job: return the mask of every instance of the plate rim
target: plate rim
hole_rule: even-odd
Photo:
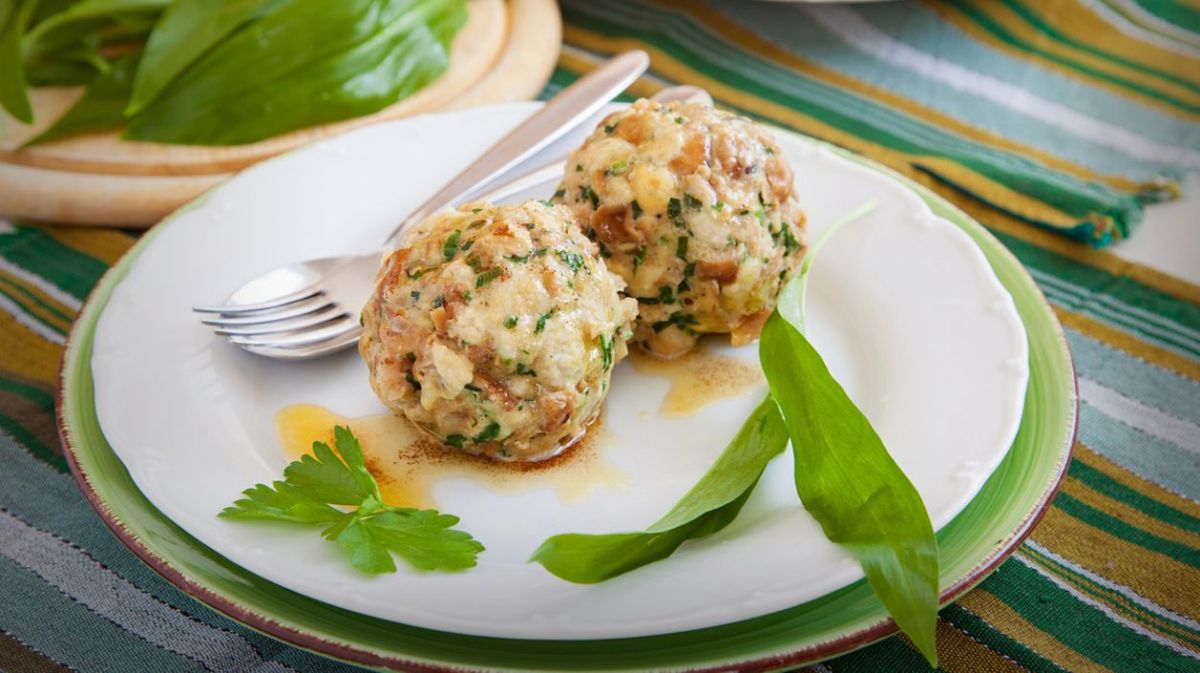
[[[340,642],[284,623],[209,588],[150,547],[117,516],[92,483],[93,476],[76,456],[77,432],[71,421],[77,413],[68,390],[91,385],[90,357],[97,319],[106,306],[111,293],[140,253],[172,220],[206,202],[208,191],[161,221],[107,270],[89,294],[70,331],[62,355],[56,392],[56,419],[60,440],[73,476],[91,506],[119,540],[154,571],[193,598],[251,628],[294,645],[340,659],[370,666],[423,671],[462,671],[474,668],[380,653],[365,646]],[[1072,458],[1078,430],[1078,387],[1074,364],[1063,329],[1043,293],[1012,253],[978,222],[938,194],[877,162],[808,136],[775,127],[772,131],[792,135],[804,142],[816,144],[900,182],[929,204],[949,211],[951,222],[970,236],[973,243],[987,255],[989,247],[1003,262],[988,260],[989,267],[1009,266],[1017,270],[1019,280],[1033,290],[1040,309],[1047,312],[1055,341],[1054,351],[1070,378],[1069,425],[1064,445],[1055,447],[1056,464],[1053,474],[1048,474],[1032,511],[1024,513],[1019,525],[973,567],[940,593],[940,607],[946,606],[987,577],[1020,546],[1049,507],[1064,478]],[[731,665],[742,671],[760,671],[807,663],[849,652],[895,634],[898,629],[892,619],[885,617],[862,628],[795,649],[742,660],[680,669],[691,671],[727,671]],[[184,532],[189,542],[220,556]],[[454,636],[461,635],[403,625],[407,628]],[[294,593],[255,575],[280,591]],[[1061,380],[1053,388],[1057,397],[1062,391]],[[520,639],[493,639],[517,643]],[[1027,338],[1033,334],[1026,325]]]

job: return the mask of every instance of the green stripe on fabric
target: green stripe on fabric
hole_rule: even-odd
[[[1102,456],[1145,479],[1190,500],[1200,501],[1200,483],[1193,477],[1200,466],[1200,458],[1196,454],[1148,435],[1139,430],[1109,417],[1086,404],[1081,404],[1079,422],[1081,441]]]
[[[1100,493],[1130,506],[1172,526],[1191,532],[1200,532],[1200,519],[1185,513],[1116,481],[1098,470],[1075,459],[1069,469],[1069,474]]]
[[[1086,291],[1071,285],[1051,274],[1029,267],[1031,274],[1051,302],[1072,312],[1082,314],[1128,333],[1140,340],[1195,360],[1200,358],[1200,341],[1190,329],[1167,321],[1155,315],[1139,315],[1135,307],[1115,301],[1109,296],[1102,295],[1098,297],[1089,296]]]
[[[828,661],[824,665],[836,673],[893,673],[900,671],[910,673],[934,671],[917,651],[896,637],[875,644],[868,648],[858,650]]]
[[[1162,538],[1136,527],[1108,513],[1097,509],[1061,491],[1054,500],[1054,506],[1075,518],[1096,528],[1101,529],[1121,539],[1149,550],[1157,552],[1200,570],[1200,550],[1180,543]]]
[[[84,299],[108,267],[101,261],[61,244],[35,227],[16,226],[12,233],[0,234],[0,256],[17,265],[27,269],[35,270],[38,275],[79,299]]]
[[[1111,62],[1133,69],[1141,71],[1178,84],[1190,90],[1200,92],[1200,88],[1195,81],[1130,60],[1076,40],[1058,30],[1053,26],[1044,22],[1035,14],[1015,0],[1001,0],[1005,5],[1009,7],[1029,24],[1054,40]],[[1112,76],[1093,72],[1089,73],[1177,105],[1192,112],[1197,111],[1196,107],[1160,94],[1156,95],[1152,90],[1133,82]],[[1061,62],[1083,72],[1091,69],[1081,64],[1073,64],[1062,58]],[[1049,59],[1060,61],[1052,55],[1043,53],[1030,47],[1024,47],[1036,52]]]
[[[1030,547],[1025,547],[1019,553],[1027,560],[1040,566],[1044,571],[1052,573],[1060,580],[1069,584],[1076,590],[1092,599],[1102,603],[1115,612],[1149,630],[1156,632],[1164,637],[1180,641],[1183,645],[1200,651],[1200,633],[1182,624],[1148,610],[1117,590],[1105,586],[1038,552]]]
[[[1114,275],[1095,267],[1086,265],[1000,231],[991,228],[992,233],[1028,268],[1050,275],[1084,293],[1099,297],[1108,296],[1130,307],[1136,307],[1193,331],[1200,329],[1200,306],[1170,296],[1127,277]],[[1122,315],[1120,325],[1139,331],[1148,341],[1161,342],[1165,341],[1147,328],[1150,323],[1157,329],[1172,331],[1172,325],[1133,314],[1119,306],[1105,306],[1093,316],[1113,324],[1112,315]],[[1174,328],[1177,337],[1167,342],[1188,350],[1193,348],[1187,335]],[[1071,301],[1062,294],[1064,307],[1078,312],[1092,302],[1078,299]]]
[[[1077,653],[1114,671],[1145,671],[1147,662],[1157,662],[1157,670],[1193,670],[1198,663],[1114,621],[1097,608],[1082,601],[1037,572],[1019,562],[1010,561],[987,584],[987,590],[1023,617]],[[1055,507],[1062,498],[1061,493],[1055,501]]]
[[[1048,672],[1055,671],[1066,673],[1062,668],[1037,653],[1021,642],[1009,637],[995,628],[984,619],[957,605],[951,605],[941,610],[939,616],[991,649],[1010,659],[1030,671]],[[1006,572],[1010,566],[1017,565],[1011,560],[1005,562],[996,573],[983,583],[984,588],[993,583],[996,576]]]
[[[362,669],[336,662],[280,643],[232,621],[183,593],[145,565],[114,537],[88,504],[70,476],[52,469],[15,444],[10,438],[0,435],[0,491],[0,510],[8,511],[35,528],[51,531],[70,544],[85,549],[92,558],[149,594],[200,623],[239,634],[264,655],[307,673],[354,673]]]
[[[1018,186],[1031,196],[1079,218],[1084,225],[1094,216],[1117,217],[1129,226],[1139,218],[1140,204],[1135,197],[1058,172],[1031,161],[1027,157],[973,144],[969,139],[953,135],[908,115],[798,73],[772,65],[742,53],[736,45],[722,44],[722,60],[751,59],[746,66],[770,72],[772,82],[787,80],[795,93],[782,91],[777,84],[767,85],[741,72],[703,57],[700,48],[692,49],[692,44],[710,45],[721,37],[679,15],[663,12],[653,14],[680,31],[699,33],[685,47],[664,31],[666,25],[618,23],[599,9],[567,4],[563,9],[567,20],[587,30],[607,36],[632,38],[651,44],[704,75],[738,88],[741,92],[800,111],[842,131],[905,154],[943,156],[997,183]],[[741,113],[764,118],[740,108]],[[788,126],[775,119],[766,119],[779,125]]]
[[[990,206],[1003,211],[1025,223],[1064,235],[1074,240],[1100,248],[1108,245],[1114,240],[1113,231],[1114,226],[1121,238],[1129,236],[1131,232],[1142,219],[1141,205],[1134,200],[1128,211],[1108,211],[1105,216],[1111,218],[1112,227],[1097,227],[1095,222],[1084,220],[1070,227],[1060,227],[1047,222],[1026,216],[1009,208],[1002,201],[988,197],[980,191],[940,173],[935,169],[922,165],[918,162],[915,167],[947,186],[960,191]]]
[[[24,427],[21,422],[4,413],[0,413],[0,431],[5,432],[22,445],[33,455],[60,472],[67,473],[69,469],[65,458],[51,447],[47,446],[31,432]]]
[[[1065,328],[1065,333],[1078,369],[1090,379],[1133,399],[1200,426],[1200,406],[1194,402],[1200,398],[1200,382],[1151,364],[1100,341],[1069,328]]]
[[[1135,0],[1139,6],[1148,12],[1185,30],[1195,33],[1200,37],[1200,12],[1181,3],[1170,0]]]
[[[134,635],[75,601],[43,581],[38,576],[8,559],[0,556],[0,586],[4,586],[4,600],[0,600],[0,622],[17,637],[54,659],[79,671],[169,671],[173,673],[203,673],[203,668],[193,661],[169,652]]]
[[[0,391],[6,391],[22,396],[40,407],[49,414],[54,413],[55,403],[53,394],[43,389],[7,378],[0,371]]]
[[[0,273],[0,291],[11,300],[23,306],[36,305],[52,315],[69,324],[74,320],[74,316],[63,311],[54,305],[45,301],[26,288],[12,281]]]

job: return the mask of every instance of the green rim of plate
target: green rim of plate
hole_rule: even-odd
[[[812,601],[773,614],[700,630],[636,638],[577,641],[510,640],[446,633],[381,620],[322,603],[272,583],[232,563],[185,532],[152,505],[139,490],[102,433],[96,414],[91,360],[96,322],[114,289],[156,233],[205,200],[203,196],[160,223],[114,265],[93,290],[73,328],[65,350],[58,398],[59,429],[72,471],[93,506],[122,541],[157,572],[204,604],[268,635],[326,655],[373,667],[409,670],[600,671],[675,670],[767,670],[810,663],[862,647],[895,633],[896,628],[864,580]],[[835,152],[893,177],[917,192],[937,214],[953,222],[974,240],[1014,299],[1029,336],[1030,376],[1021,426],[1008,454],[967,507],[939,532],[942,602],[947,604],[981,581],[1020,544],[1048,506],[1070,461],[1077,417],[1077,395],[1073,364],[1060,324],[1036,284],[1012,254],[977,222],[931,191],[874,162],[830,146]],[[822,143],[778,129],[807,142]]]

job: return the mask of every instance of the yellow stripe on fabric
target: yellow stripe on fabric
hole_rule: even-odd
[[[111,266],[136,242],[135,238],[118,230],[95,227],[45,226],[40,229],[60,243],[106,263]]]
[[[989,673],[1028,673],[1025,668],[975,639],[967,632],[959,629],[943,619],[938,619],[936,635],[938,654],[939,670],[949,673],[974,673],[985,670]]]
[[[586,52],[564,45],[559,57],[559,66],[577,74],[586,74],[599,65],[603,60]],[[640,97],[651,97],[667,85],[653,76],[643,75],[633,82],[626,90],[630,94]]]
[[[924,185],[933,187],[942,196],[978,221],[986,223],[988,227],[1022,240],[1059,255],[1114,275],[1127,277],[1141,284],[1181,300],[1200,304],[1200,285],[1196,285],[1141,264],[1125,260],[1111,253],[1086,246],[1050,231],[1031,226],[1008,213],[955,190],[937,189],[936,183],[926,180],[920,180]]]
[[[1123,177],[1100,174],[1055,155],[979,128],[942,112],[803,58],[768,41],[738,24],[732,22],[720,12],[704,5],[683,0],[659,0],[655,3],[687,14],[713,31],[764,60],[770,61],[784,68],[802,73],[841,90],[852,91],[881,105],[897,110],[980,144],[1026,156],[1046,166],[1084,180],[1103,183],[1128,193],[1139,193],[1151,187]]]
[[[7,286],[6,290],[15,287],[23,293],[27,293],[43,304],[68,318],[67,322],[63,325],[64,329],[68,329],[76,314],[75,309],[62,303],[59,299],[55,298],[44,290],[26,280],[0,270],[0,282]],[[22,304],[24,305],[26,298],[22,297]]]
[[[1116,517],[1126,523],[1164,539],[1174,541],[1200,550],[1200,533],[1180,529],[1095,490],[1085,483],[1069,475],[1063,482],[1063,491],[1083,502],[1105,513]]]
[[[1200,363],[1171,351],[1150,344],[1133,335],[1104,324],[1089,317],[1055,306],[1054,310],[1062,324],[1084,334],[1146,361],[1195,380],[1200,380]]]
[[[1076,444],[1074,459],[1100,472],[1120,484],[1162,503],[1167,506],[1196,518],[1200,519],[1200,505],[1130,471],[1111,461],[1081,442]]]
[[[21,377],[53,386],[57,380],[57,373],[61,350],[59,346],[48,341],[17,321],[14,317],[4,311],[0,311],[0,352],[4,353],[3,369]]]
[[[1119,30],[1078,0],[1059,0],[1055,3],[1034,1],[1026,1],[1021,4],[1046,23],[1079,42],[1130,61],[1200,83],[1200,60],[1177,52],[1168,50],[1148,41],[1139,40]],[[1069,19],[1062,20],[1050,13],[1050,8]]]
[[[1186,615],[1195,613],[1195,596],[1200,596],[1200,572],[1166,555],[1124,540],[1074,517],[1052,506],[1032,533],[1032,538],[1043,547],[1072,562],[1123,586],[1173,612]]]
[[[999,631],[1028,647],[1042,657],[1068,671],[1088,671],[1094,673],[1116,673],[1084,656],[1033,624],[997,597],[982,588],[977,588],[961,598],[957,604],[973,613]]]
[[[1140,103],[1152,106],[1159,111],[1184,119],[1195,119],[1192,115],[1167,102],[1141,92],[1062,64],[1056,61],[1017,47],[997,37],[977,24],[958,7],[944,0],[929,0],[931,9],[943,19],[965,33],[972,38],[1008,55],[1034,64],[1039,67],[1087,84],[1103,88],[1123,97],[1136,99]],[[1155,78],[1154,86],[1178,99],[1193,105],[1200,104],[1195,93],[1182,89],[1178,85]],[[1149,75],[1140,71],[1133,74],[1112,72],[1114,68],[1125,68],[1090,55],[1100,63],[1087,62],[1087,66],[1145,84]],[[983,11],[984,6],[996,9],[1000,7],[1000,2],[994,2],[978,8]],[[1083,62],[1089,59],[1073,54],[1072,59]],[[1038,46],[1048,46],[1052,42],[1040,42]],[[1061,45],[1053,43],[1054,48],[1063,49]],[[1025,30],[1033,30],[1026,25]]]
[[[30,317],[62,333],[69,331],[72,320],[63,317],[52,310],[29,297],[24,295],[21,289],[28,290],[40,300],[47,301],[56,308],[62,307],[46,295],[6,274],[0,273],[0,292],[3,293]],[[67,311],[67,316],[72,315],[72,311]]]
[[[1079,218],[1066,213],[1051,206],[1042,201],[1012,189],[985,176],[980,175],[948,159],[930,156],[917,159],[917,163],[952,183],[959,185],[969,185],[973,195],[990,203],[1003,203],[1006,210],[1011,214],[1065,229],[1071,228],[1079,223]]]
[[[1045,558],[1035,553],[1024,554],[1025,560],[1036,565],[1043,571],[1052,575],[1090,599],[1103,604],[1109,610],[1131,621],[1163,638],[1168,639],[1184,647],[1195,648],[1195,640],[1188,631],[1168,619],[1141,607],[1124,597],[1119,591],[1103,586],[1075,573],[1069,568],[1060,567],[1051,559]]]

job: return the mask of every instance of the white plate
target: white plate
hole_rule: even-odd
[[[725,400],[683,420],[655,416],[667,386],[664,379],[640,376],[627,362],[617,368],[604,422],[616,440],[605,445],[606,458],[631,475],[625,490],[600,489],[574,505],[563,504],[547,489],[516,495],[495,493],[466,480],[443,481],[434,492],[439,505],[488,547],[476,569],[466,573],[363,576],[313,531],[221,521],[215,515],[249,485],[278,478],[287,461],[276,437],[272,417],[286,404],[319,403],[349,417],[384,412],[367,384],[366,370],[355,352],[302,364],[266,360],[235,349],[199,325],[189,305],[219,301],[246,279],[265,269],[304,258],[368,251],[390,230],[395,220],[485,147],[530,113],[536,104],[519,104],[414,118],[367,128],[249,168],[162,226],[118,286],[98,323],[92,363],[101,428],[141,490],[157,508],[206,545],[262,577],[319,600],[376,617],[444,631],[511,638],[586,639],[650,635],[739,621],[811,600],[862,578],[857,563],[827,540],[795,498],[787,456],[774,461],[738,521],[717,535],[687,545],[669,559],[599,585],[580,586],[561,581],[525,559],[544,538],[560,532],[611,532],[639,529],[664,514],[709,466],[765,391]],[[917,196],[886,175],[846,160],[811,140],[775,131],[797,174],[797,186],[814,238],[828,222],[872,197],[880,202],[874,214],[845,228],[825,249],[810,278],[809,336],[920,492],[939,529],[964,507],[1005,454],[1019,425],[1028,371],[1025,333],[1012,302],[973,243],[954,225],[933,215]],[[755,362],[752,345],[735,353]]]

